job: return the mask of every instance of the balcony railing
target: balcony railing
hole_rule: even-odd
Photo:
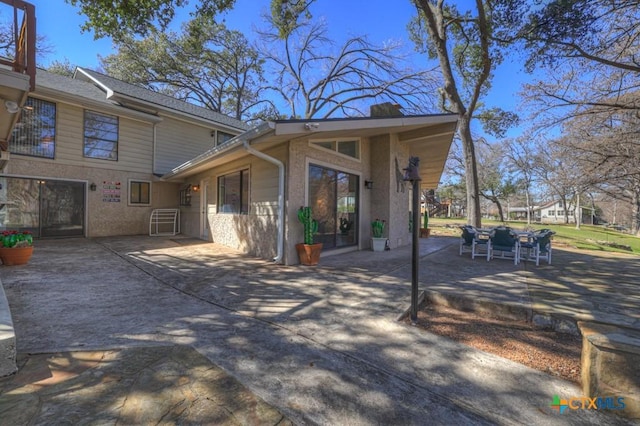
[[[10,39],[10,44],[6,46],[3,55],[8,54],[12,57],[0,57],[0,64],[11,67],[14,72],[28,75],[30,79],[30,89],[32,92],[35,88],[36,63],[35,59],[36,47],[36,26],[35,9],[34,5],[21,0],[0,0],[0,5],[2,12],[9,9],[2,6],[5,5],[12,7],[12,23],[11,30],[13,33]]]

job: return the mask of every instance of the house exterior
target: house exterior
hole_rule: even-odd
[[[36,237],[133,235],[149,233],[150,212],[157,208],[179,208],[181,188],[180,182],[165,182],[160,177],[181,163],[246,130],[247,126],[238,120],[128,84],[90,70],[78,68],[72,78],[37,69],[35,89],[24,94],[19,111],[11,113],[6,109],[0,111],[2,117],[16,120],[6,143],[0,179],[0,229],[24,229],[32,231]]]
[[[533,208],[534,215],[539,222],[544,223],[575,223],[576,219],[575,212],[575,206],[570,206],[565,210],[564,203],[560,200],[555,200]],[[594,220],[594,209],[590,207],[582,206],[579,207],[580,219],[580,223],[587,224],[593,224]],[[568,217],[564,217],[566,213]]]
[[[373,105],[371,117],[313,120],[282,120],[266,122],[252,128],[235,119],[129,84],[88,69],[77,68],[72,78],[35,69],[35,9],[21,0],[0,0],[20,12],[22,29],[14,60],[0,61],[0,145],[0,229],[30,230],[37,237],[91,237],[148,234],[155,209],[179,210],[181,233],[215,242],[284,264],[298,264],[295,245],[303,240],[303,228],[296,218],[300,206],[310,206],[319,225],[314,240],[323,243],[323,256],[370,248],[371,223],[375,218],[386,222],[385,235],[390,249],[411,243],[410,204],[412,187],[403,180],[410,157],[419,157],[420,190],[437,188],[457,125],[457,116],[450,114],[403,116],[395,104]]]
[[[295,245],[303,241],[303,228],[296,218],[300,206],[310,206],[319,226],[313,242],[323,242],[323,256],[354,250],[370,249],[371,221],[378,219],[386,221],[385,236],[391,249],[411,243],[409,218],[411,186],[402,179],[410,156],[420,157],[421,189],[436,188],[442,172],[457,124],[457,116],[449,114],[436,115],[353,118],[316,120],[284,120],[264,123],[197,157],[164,175],[163,179],[169,182],[187,182],[200,189],[192,205],[182,210],[182,232],[206,240],[215,241],[258,256],[289,264],[298,263]]]

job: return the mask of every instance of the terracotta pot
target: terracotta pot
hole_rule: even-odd
[[[14,265],[20,265],[28,263],[32,255],[33,251],[33,246],[29,246],[27,247],[20,247],[6,248],[4,247],[0,248],[0,258],[2,261],[3,265],[9,266]]]
[[[420,238],[428,238],[430,234],[430,228],[420,228]]]
[[[298,243],[300,244],[296,244],[296,249],[298,253],[300,263],[303,265],[313,266],[318,264],[323,245],[324,244],[320,243],[309,245],[302,243]]]

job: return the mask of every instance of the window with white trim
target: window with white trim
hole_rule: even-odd
[[[336,152],[343,155],[357,159],[360,159],[360,139],[340,139],[338,140],[322,140],[310,141],[311,145],[319,148]]]
[[[218,195],[217,212],[222,213],[249,214],[249,169],[244,169],[218,177]]]

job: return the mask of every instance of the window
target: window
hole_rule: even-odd
[[[562,210],[558,210],[557,212],[557,216],[564,216],[564,211]]]
[[[555,216],[555,211],[553,210],[548,210],[548,216]]]
[[[150,189],[151,183],[147,181],[138,181],[130,180],[129,183],[129,204],[136,205],[150,205]]]
[[[118,117],[85,110],[84,119],[84,155],[85,157],[117,161],[118,151]]]
[[[191,206],[191,184],[189,184],[180,190],[180,206]]]
[[[220,131],[216,131],[216,146],[224,143],[228,141],[234,137],[234,135]]]
[[[311,141],[310,144],[317,147],[337,152],[343,155],[358,159],[360,158],[360,140],[346,139],[344,140],[318,141]]]
[[[217,213],[225,213],[248,214],[249,210],[249,170],[246,169],[218,177],[218,196]]]
[[[11,153],[27,155],[48,158],[54,158],[55,150],[55,144],[56,104],[31,97],[26,100],[25,106],[20,113],[19,121],[16,124],[9,143],[9,150]]]

